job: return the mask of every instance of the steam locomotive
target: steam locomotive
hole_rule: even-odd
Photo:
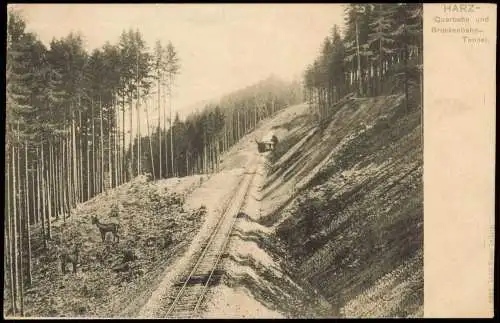
[[[255,138],[255,140],[257,144],[258,152],[261,153],[274,150],[278,142],[278,139],[276,135],[272,133],[268,133],[267,135],[263,137],[261,141],[257,141]]]

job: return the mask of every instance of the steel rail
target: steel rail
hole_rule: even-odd
[[[244,191],[236,189],[226,202],[216,225],[209,237],[207,243],[203,249],[194,266],[185,280],[182,286],[168,310],[166,316],[171,315],[179,304],[179,300],[184,296],[190,296],[187,285],[202,263],[208,259],[205,257],[210,249],[214,244],[216,236],[220,233],[221,228],[227,219],[227,212],[233,204],[234,200],[238,198],[239,193],[244,192],[242,200],[238,204],[238,212],[248,193],[251,184],[255,175],[255,172],[249,173],[245,171],[245,176],[239,181],[239,185],[243,184],[247,179],[249,183],[245,185]],[[236,219],[236,215],[230,224],[229,229],[225,233],[223,239],[223,243],[215,255],[216,259],[212,266],[207,280],[201,290],[201,294],[197,296],[197,301],[193,309],[189,311],[193,314],[197,311],[207,291],[208,284],[209,284],[224,252],[234,225]],[[193,294],[198,294],[200,291],[195,289]],[[250,179],[246,175],[252,175]]]
[[[238,218],[239,217],[235,216],[234,217],[230,225],[229,229],[224,238],[222,246],[208,278],[204,285],[202,292],[194,309],[193,312],[196,312],[202,302],[207,291],[207,289],[214,272],[215,272],[216,268],[219,263],[221,258],[225,251],[235,224]],[[252,176],[250,179],[245,190],[243,197],[237,209],[239,212],[247,196],[252,183],[255,176],[255,171]]]

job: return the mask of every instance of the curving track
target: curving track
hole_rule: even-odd
[[[221,279],[222,273],[220,266],[220,261],[225,251],[231,233],[238,214],[246,198],[256,172],[256,163],[251,163],[252,167],[250,171],[246,171],[238,188],[233,194],[226,205],[216,225],[207,242],[203,245],[201,254],[196,258],[195,262],[190,271],[185,277],[180,284],[176,285],[175,298],[171,303],[166,314],[167,318],[192,318],[198,316],[198,312],[210,285]]]

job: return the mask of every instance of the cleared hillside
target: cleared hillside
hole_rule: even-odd
[[[303,141],[296,141],[301,136],[291,135],[286,140],[294,142],[287,154],[270,157],[277,160],[269,178],[267,200],[281,199],[283,203],[270,203],[270,214],[261,220],[263,224],[274,225],[277,237],[284,243],[291,259],[290,268],[294,268],[297,275],[305,278],[327,298],[331,304],[338,308],[341,316],[382,317],[421,315],[423,302],[423,214],[422,157],[420,111],[415,110],[405,114],[401,96],[390,96],[365,99],[354,99],[336,107],[338,112],[311,136],[302,137]],[[301,132],[300,127],[296,127],[296,134]],[[290,197],[286,191],[295,192]]]
[[[32,239],[33,253],[33,284],[26,290],[24,308],[26,317],[109,317],[131,306],[154,286],[164,268],[178,257],[195,234],[201,223],[203,212],[199,212],[199,205],[192,209],[184,209],[184,197],[199,186],[202,176],[194,176],[180,180],[176,178],[151,183],[143,175],[129,182],[78,206],[65,221],[54,222],[52,228],[52,239],[48,249],[43,249],[39,233]],[[71,272],[72,268],[68,263],[66,275],[62,273],[59,255],[65,251],[72,251],[76,244],[81,244],[80,257],[76,275]],[[112,236],[109,232],[106,241],[102,243],[99,230],[91,221],[91,216],[97,216],[102,223],[119,223],[119,242],[112,242]],[[119,207],[118,217],[111,216],[111,208],[116,203]]]

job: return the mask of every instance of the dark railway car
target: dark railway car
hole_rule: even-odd
[[[258,152],[261,153],[274,150],[278,142],[278,140],[277,136],[272,133],[268,133],[265,137],[263,137],[261,141],[259,141],[255,140],[257,144]]]

